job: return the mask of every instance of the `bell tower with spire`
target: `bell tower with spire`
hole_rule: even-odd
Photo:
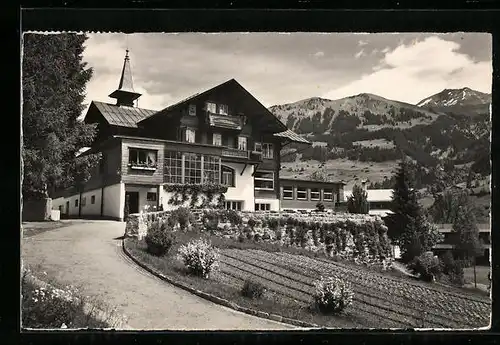
[[[138,99],[142,95],[134,91],[130,63],[130,59],[128,54],[130,52],[127,48],[122,71],[119,84],[118,89],[109,95],[110,98],[116,98],[116,106],[127,106],[134,107],[134,101]]]

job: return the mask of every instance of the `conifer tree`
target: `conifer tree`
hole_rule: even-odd
[[[91,155],[83,157],[76,157],[81,148],[90,146],[95,136],[95,125],[86,124],[78,118],[84,109],[85,88],[92,75],[92,71],[82,60],[86,35],[68,33],[60,34],[23,34],[22,81],[23,102],[22,115],[22,136],[23,177],[22,192],[24,198],[33,199],[52,194],[56,189],[76,185],[81,185],[90,177],[90,171],[99,161],[99,155]]]
[[[364,188],[356,184],[353,186],[352,195],[348,199],[347,204],[347,208],[349,213],[368,214],[369,210],[369,207],[367,199],[367,193]]]
[[[400,246],[402,254],[402,258],[404,262],[410,262],[414,257],[432,249],[431,248],[442,238],[437,229],[428,222],[418,201],[416,192],[410,185],[411,178],[407,160],[402,159],[396,174],[391,209],[393,213],[386,218],[386,223],[388,227],[388,235],[394,243]]]

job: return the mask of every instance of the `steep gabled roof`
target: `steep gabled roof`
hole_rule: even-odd
[[[272,121],[280,131],[286,131],[287,127],[278,119],[263,105],[240,84],[233,78],[225,82],[215,86],[207,90],[200,93],[197,93],[159,111],[155,115],[151,116],[146,119],[140,121],[141,125],[144,124],[144,125],[154,119],[162,116],[167,117],[173,116],[175,110],[177,110],[187,105],[189,101],[192,101],[197,99],[202,98],[225,87],[234,87],[240,90],[247,96],[253,100],[253,104],[256,110],[266,116],[268,120]]]
[[[110,125],[117,126],[133,128],[138,128],[137,123],[142,120],[156,113],[156,111],[152,110],[134,107],[124,106],[119,106],[103,102],[96,101],[92,101],[88,112],[86,117],[91,114],[97,110],[104,118]]]

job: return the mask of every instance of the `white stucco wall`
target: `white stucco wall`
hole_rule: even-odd
[[[141,186],[132,186],[126,185],[125,187],[125,191],[128,192],[138,192],[139,194],[139,211],[143,210],[146,205],[152,206],[156,206],[158,202],[154,201],[147,201],[147,193],[150,192],[157,193],[157,187]],[[162,187],[161,189],[160,187],[160,195],[161,193]],[[157,198],[161,196],[157,195]]]
[[[64,213],[65,209],[65,199],[62,197],[58,197],[60,198],[52,199],[52,210],[59,210],[59,206],[62,206],[62,213]]]
[[[67,199],[66,201],[69,201],[69,216],[76,217],[80,216],[79,215],[79,210],[80,196],[79,194],[75,194],[68,198]],[[78,205],[75,206],[75,200],[78,200]]]
[[[254,165],[248,165],[244,171],[243,175],[240,175],[244,167],[244,164],[234,163],[225,163],[225,162],[221,164],[231,168],[235,170],[235,187],[229,187],[225,195],[225,199],[228,201],[242,201],[242,210],[247,211],[254,211],[254,179],[252,175],[254,171]]]
[[[122,182],[114,185],[108,186],[104,188],[104,200],[103,215],[110,217],[123,219],[124,215],[125,193],[125,186]]]
[[[101,188],[90,191],[88,191],[82,194],[82,201],[85,196],[86,200],[85,206],[83,206],[83,201],[82,204],[82,208],[81,215],[84,216],[100,216],[101,214],[101,195],[102,191]],[[95,196],[95,200],[94,204],[91,203],[92,196]]]
[[[279,211],[280,207],[280,200],[276,198],[275,199],[263,198],[255,198],[255,204],[259,203],[266,204],[270,204],[270,210],[273,211]]]

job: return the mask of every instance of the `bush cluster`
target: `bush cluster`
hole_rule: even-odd
[[[463,268],[464,264],[459,260],[455,260],[451,251],[446,251],[440,259],[441,261],[441,265],[443,274],[447,275],[450,282],[451,283],[458,286],[462,286],[464,283],[464,273]]]
[[[338,277],[333,276],[333,277],[322,278],[315,282],[315,287],[314,296],[315,306],[321,311],[328,314],[336,314],[341,312],[351,304],[354,296],[350,283]]]
[[[440,275],[442,271],[442,263],[434,253],[430,252],[425,252],[415,258],[409,263],[409,267],[412,272],[420,277],[422,280],[430,282]]]
[[[212,246],[210,242],[201,238],[189,242],[189,243],[180,247],[178,252],[179,258],[184,264],[188,271],[191,274],[205,278],[208,278],[210,273],[214,270],[218,268],[219,253],[218,249]]]
[[[157,256],[162,256],[166,254],[174,243],[175,237],[172,226],[162,219],[158,219],[150,224],[147,230],[147,233],[145,237],[145,241],[147,245],[147,251],[151,254]]]
[[[256,281],[251,279],[246,279],[242,287],[241,292],[242,296],[247,297],[253,299],[258,299],[262,297],[266,289],[265,289],[264,285],[259,282]]]

